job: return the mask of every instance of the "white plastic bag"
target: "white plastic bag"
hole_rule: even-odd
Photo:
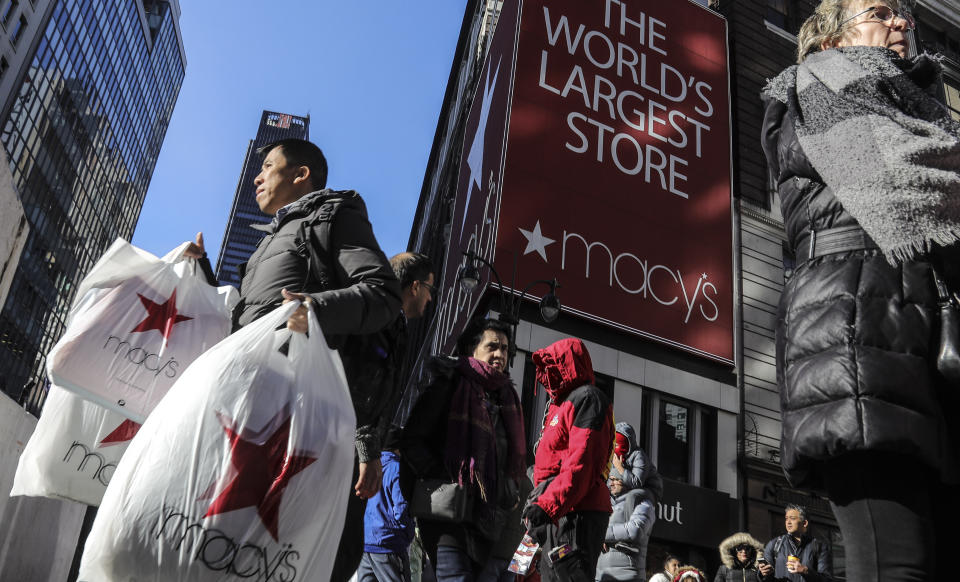
[[[352,472],[355,416],[338,354],[329,348],[311,310],[308,316],[309,336],[275,329],[282,326],[299,304],[292,301],[237,332],[194,361],[143,425],[116,470],[86,542],[78,580],[91,582],[136,581],[191,582],[233,580],[284,582],[328,580],[343,526]],[[288,356],[282,354],[277,347],[289,340]]]
[[[140,425],[130,419],[85,400],[70,392],[51,385],[41,417],[20,458],[10,495],[41,496],[71,500],[95,506],[99,504],[120,459]]]
[[[64,334],[47,356],[48,374],[54,384],[141,423],[194,358],[229,334],[231,310],[239,298],[233,287],[210,287],[192,260],[182,260],[187,243],[160,259],[118,238],[81,283]]]

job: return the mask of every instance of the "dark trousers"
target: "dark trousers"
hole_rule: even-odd
[[[363,554],[364,538],[364,532],[363,519],[367,500],[357,497],[353,488],[359,477],[359,465],[358,460],[355,456],[354,462],[353,477],[350,483],[350,491],[345,520],[337,553],[330,579],[330,582],[347,582],[357,570]]]
[[[357,582],[411,582],[410,563],[406,553],[376,553],[364,552],[357,573]]]
[[[547,527],[539,566],[541,582],[594,582],[596,566],[604,542],[609,516],[606,512],[584,511],[571,513],[559,518],[558,523]],[[561,547],[570,551],[567,555],[552,562],[549,556],[554,549]]]
[[[438,582],[497,582],[503,578],[513,579],[513,574],[506,571],[511,560],[492,557],[484,564],[478,564],[470,558],[465,550],[452,546],[442,546],[437,547],[437,558],[435,571]]]
[[[824,475],[828,495],[843,536],[847,582],[898,582],[953,579],[956,573],[953,542],[960,512],[957,508],[958,487],[942,485],[934,472],[911,458],[902,455],[863,453],[846,455],[828,463]]]

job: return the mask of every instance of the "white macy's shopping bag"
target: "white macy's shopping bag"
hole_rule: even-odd
[[[228,286],[216,288],[208,285],[194,260],[184,260],[185,243],[161,259],[118,238],[80,284],[65,333],[47,356],[47,372],[53,384],[141,423],[194,358],[229,334],[231,312],[238,299],[236,290]]]
[[[55,386],[51,386],[38,424],[20,457],[10,496],[39,496],[66,499],[95,506],[99,504],[119,461],[140,424]]]
[[[177,374],[154,374],[150,369],[153,360],[138,351],[132,360],[119,341],[110,340],[104,363],[103,342],[96,337],[96,329],[115,327],[124,292],[133,318],[142,321],[148,311],[136,292],[148,296],[152,290],[144,282],[171,284],[179,295],[174,308],[190,312],[201,324],[210,326],[201,333],[194,329],[186,330],[183,320],[164,336],[164,330],[149,330],[130,334],[141,341],[140,345],[175,359],[177,369],[188,366],[194,359],[229,333],[231,311],[237,300],[236,291],[230,287],[215,288],[209,285],[190,259],[181,260],[184,244],[161,260],[118,238],[82,282],[67,321],[67,333],[50,355],[59,379],[62,372],[77,380],[74,387],[85,386],[82,394],[105,394],[115,383],[115,378],[136,378],[138,374],[154,377],[151,384],[158,395],[167,392]],[[53,385],[48,394],[42,415],[20,458],[11,494],[62,498],[95,506],[99,504],[119,460],[141,424]],[[131,375],[110,374],[111,366],[117,370],[117,359]],[[124,342],[138,341],[125,336]],[[124,391],[118,398],[129,398]],[[100,321],[93,316],[101,312]]]
[[[308,317],[309,336],[278,330],[300,304],[292,301],[249,325],[203,354],[188,368],[142,426],[116,470],[86,542],[78,580],[90,582],[151,581],[161,582],[210,581],[312,582],[329,578],[339,541],[352,474],[355,416],[338,354],[329,348],[311,310]],[[288,342],[287,356],[277,349]]]

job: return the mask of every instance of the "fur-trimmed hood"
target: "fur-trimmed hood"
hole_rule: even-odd
[[[743,544],[751,546],[754,550],[752,558],[745,569],[756,568],[757,557],[762,554],[763,546],[759,541],[747,533],[740,532],[732,535],[721,542],[719,546],[720,557],[723,564],[729,569],[743,569],[743,566],[737,564],[735,548]]]

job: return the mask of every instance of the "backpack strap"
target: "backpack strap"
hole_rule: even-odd
[[[774,546],[773,558],[775,562],[778,557],[781,549],[784,542],[784,536],[782,535],[778,537]]]
[[[308,285],[311,281],[318,283],[322,289],[329,289],[332,285],[332,226],[336,213],[340,206],[341,199],[335,199],[323,203],[311,216],[300,222],[295,240],[297,254],[307,259],[307,270],[301,283],[301,292],[307,293]]]

